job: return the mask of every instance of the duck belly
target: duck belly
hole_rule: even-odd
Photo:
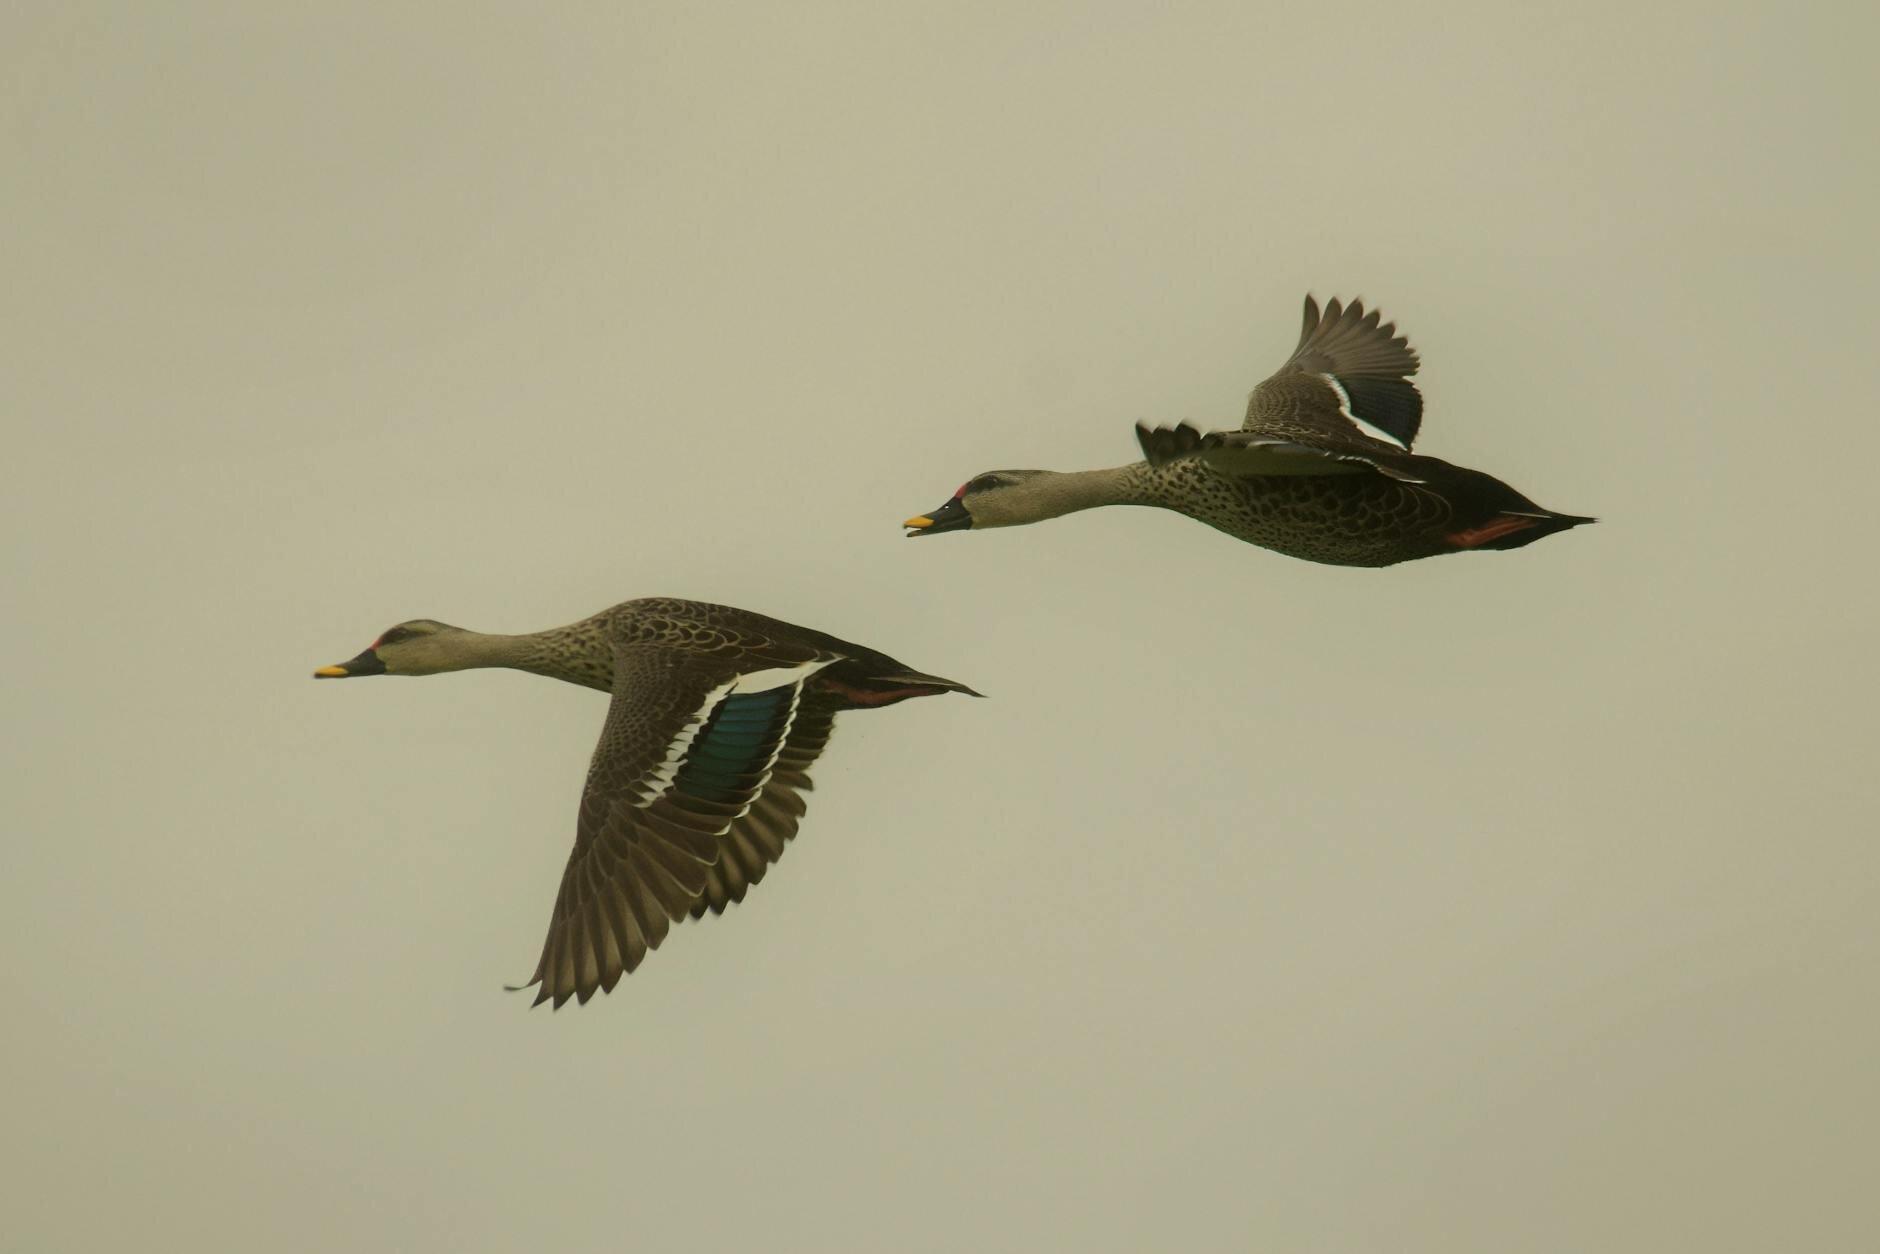
[[[1167,499],[1170,506],[1236,538],[1299,559],[1334,565],[1380,567],[1454,550],[1446,534],[1452,511],[1440,496],[1382,475],[1264,476],[1230,479],[1199,467],[1182,467],[1184,481]]]

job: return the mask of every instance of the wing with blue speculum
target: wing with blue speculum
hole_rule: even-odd
[[[797,727],[805,681],[829,661],[807,650],[768,659],[769,669],[731,673],[708,664],[674,668],[668,655],[623,646],[617,653],[615,693],[582,797],[576,837],[532,984],[540,984],[536,1001],[587,1000],[596,990],[609,990],[665,938],[672,921],[740,899],[792,833],[801,805],[793,791],[771,787],[780,766],[792,778],[808,767],[799,742],[818,720]]]

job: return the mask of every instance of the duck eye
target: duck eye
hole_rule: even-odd
[[[384,632],[374,645],[375,648],[399,642],[414,634],[404,627],[394,627]]]
[[[987,474],[979,476],[969,482],[961,491],[982,491],[996,486],[1001,482],[996,475]]]

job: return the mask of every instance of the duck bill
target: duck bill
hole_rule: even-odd
[[[312,673],[314,678],[335,678],[377,675],[386,673],[386,666],[371,647],[358,656],[344,663],[321,667]]]
[[[941,507],[927,515],[915,516],[904,521],[908,537],[917,537],[970,528],[973,522],[971,515],[957,495]]]

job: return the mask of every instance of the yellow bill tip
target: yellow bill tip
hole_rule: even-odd
[[[350,674],[342,665],[329,665],[316,669],[313,673],[313,677],[319,678],[346,677]]]
[[[902,525],[909,528],[918,529],[923,529],[933,526],[934,520],[929,516],[915,516],[904,521]]]

